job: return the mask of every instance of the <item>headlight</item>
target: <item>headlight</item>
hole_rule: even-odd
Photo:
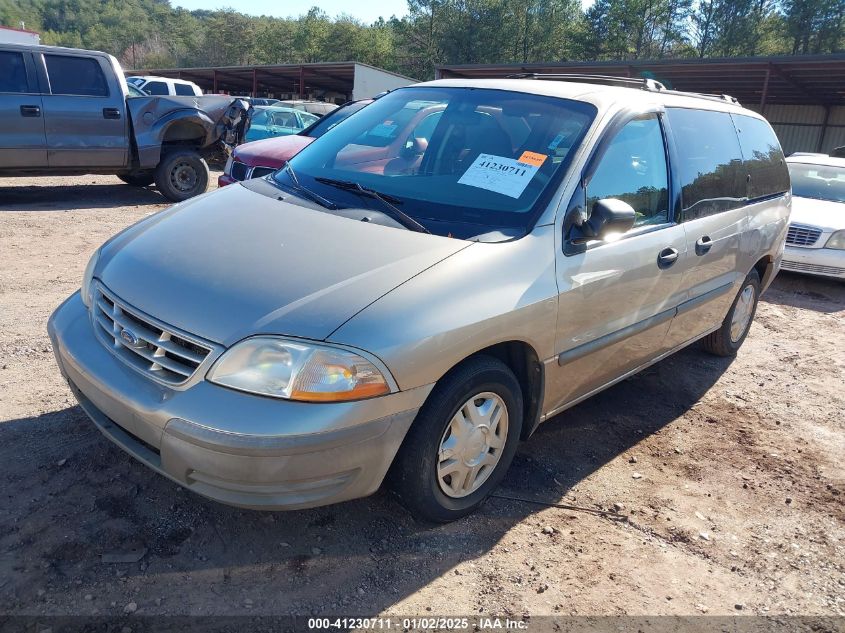
[[[334,402],[364,399],[389,393],[391,389],[383,373],[371,362],[356,353],[332,347],[266,336],[261,336],[244,340],[226,351],[209,372],[207,379],[217,384],[252,393],[299,401]]]
[[[224,174],[227,175],[231,175],[233,163],[233,155],[230,155],[228,158],[224,168]]]
[[[845,250],[845,230],[839,230],[841,231],[834,232],[828,240],[824,248],[836,249],[841,250]]]
[[[98,248],[91,256],[85,268],[81,285],[81,298],[86,307],[90,308],[91,304],[91,285],[95,268],[100,254],[100,249]]]

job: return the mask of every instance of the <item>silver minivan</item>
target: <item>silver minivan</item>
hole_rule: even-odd
[[[502,480],[519,443],[558,413],[697,340],[711,353],[734,356],[747,335],[759,296],[779,270],[790,207],[790,181],[779,143],[766,120],[731,99],[673,92],[652,81],[533,76],[498,80],[440,80],[395,90],[336,126],[275,173],[182,202],[119,233],[93,254],[77,291],[52,316],[48,327],[60,368],[84,410],[108,438],[158,472],[200,494],[229,504],[264,509],[306,508],[370,495],[385,482],[415,516],[432,521],[450,521],[473,511]]]

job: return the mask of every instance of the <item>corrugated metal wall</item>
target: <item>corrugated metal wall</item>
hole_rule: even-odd
[[[808,105],[767,105],[763,113],[772,125],[778,136],[786,155],[796,152],[819,152],[828,153],[836,147],[845,146],[845,106],[831,106],[828,112],[824,106]],[[759,107],[749,106],[754,110],[759,112]]]

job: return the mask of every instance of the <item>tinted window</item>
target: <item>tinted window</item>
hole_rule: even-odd
[[[661,127],[655,116],[628,122],[616,135],[609,145],[587,185],[587,203],[590,210],[598,200],[605,198],[615,198],[623,200],[632,206],[638,214],[634,226],[668,222],[668,176],[665,149]]]
[[[56,55],[44,55],[50,83],[52,94],[91,96],[108,96],[109,93],[106,80],[98,61],[92,58]]]
[[[158,81],[152,81],[145,84],[142,88],[147,94],[152,95],[169,95],[168,85],[164,82]]]
[[[791,178],[792,189],[794,196],[839,202],[845,202],[845,167],[829,165],[818,165],[799,163],[790,163],[788,167]]]
[[[194,88],[191,86],[186,84],[176,83],[175,88],[176,95],[189,96],[195,96]]]
[[[737,135],[731,117],[728,113],[690,109],[668,108],[667,114],[677,149],[679,163],[678,168],[682,189],[683,220],[688,220],[707,216],[745,205],[746,189],[746,176]]]
[[[20,53],[14,52],[0,51],[0,92],[13,93],[23,93],[28,92],[28,88],[26,72],[23,55]]]
[[[769,125],[763,120],[742,115],[732,115],[736,126],[745,163],[745,173],[750,176],[748,197],[752,199],[789,191],[790,183],[789,175],[778,139]]]

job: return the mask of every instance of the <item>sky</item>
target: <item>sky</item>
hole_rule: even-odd
[[[283,2],[276,0],[172,0],[170,4],[191,10],[206,9],[233,8],[241,12],[253,15],[268,15],[276,17],[297,17],[305,13],[313,6],[318,6],[331,17],[336,17],[341,14],[349,14],[367,24],[374,22],[380,17],[388,19],[394,15],[400,18],[408,14],[406,0],[366,0],[355,2],[347,0],[287,0]],[[582,0],[582,6],[586,7],[592,4],[593,0]]]

